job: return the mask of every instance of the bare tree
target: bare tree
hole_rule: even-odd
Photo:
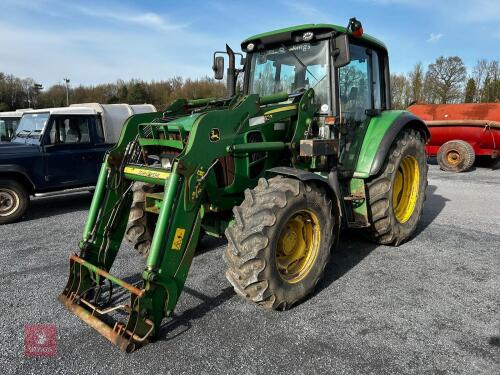
[[[488,61],[485,59],[479,59],[473,69],[472,77],[473,77],[476,84],[476,94],[474,98],[474,102],[483,102],[483,94],[485,81],[487,77],[488,73],[489,65]]]
[[[462,99],[464,82],[466,78],[466,68],[461,58],[457,56],[445,57],[441,56],[433,63],[429,65],[427,75],[435,98],[439,99],[439,102],[444,104],[449,103],[458,102]]]
[[[410,103],[413,102],[419,102],[423,101],[424,97],[424,78],[425,76],[423,66],[421,62],[418,62],[414,67],[412,71],[408,74],[410,89],[409,95],[408,99]]]

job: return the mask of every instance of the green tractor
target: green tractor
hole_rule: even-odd
[[[288,309],[311,293],[321,278],[343,228],[358,228],[376,243],[397,246],[410,238],[421,217],[427,182],[427,167],[424,149],[429,133],[424,123],[409,112],[391,110],[388,54],[383,43],[363,33],[361,23],[353,18],[346,28],[327,24],[309,24],[256,35],[245,40],[241,46],[246,55],[235,53],[226,45],[226,52],[215,52],[213,69],[218,80],[224,76],[224,57],[220,54],[227,54],[227,97],[175,101],[163,112],[134,115],[125,122],[119,141],[105,156],[77,256],[71,254],[69,280],[59,299],[65,306],[123,350],[129,352],[147,343],[157,334],[164,318],[171,317],[184,285],[201,234],[227,238],[228,244],[223,257],[227,267],[226,276],[239,296],[268,309]],[[140,282],[131,285],[109,273],[124,237],[148,258]],[[130,303],[113,303],[113,292],[118,287],[131,293]],[[129,316],[124,323],[115,316],[121,310]],[[236,55],[241,56],[241,67],[236,67]]]

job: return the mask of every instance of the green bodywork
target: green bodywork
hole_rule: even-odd
[[[279,34],[288,32],[305,31],[313,30],[318,29],[323,29],[335,31],[341,33],[346,33],[346,28],[344,27],[332,24],[304,24],[295,26],[276,30],[269,32],[257,34],[248,38],[244,40],[243,44],[260,39],[264,37],[273,36]],[[383,49],[387,49],[384,43],[378,39],[374,37],[364,33],[361,39],[371,43]]]
[[[176,100],[163,112],[134,115],[125,122],[119,141],[106,155],[100,174],[80,245],[79,261],[72,260],[69,281],[60,298],[66,306],[124,350],[136,345],[143,345],[151,335],[158,333],[163,319],[172,315],[186,280],[202,226],[210,235],[221,236],[232,219],[232,208],[243,201],[245,189],[256,187],[259,178],[271,176],[268,171],[275,167],[290,167],[315,173],[327,187],[330,164],[325,165],[321,156],[304,157],[300,152],[300,144],[315,120],[314,91],[310,89],[302,94],[290,97],[286,93],[263,97],[239,94],[229,99]],[[340,154],[338,166],[340,191],[334,195],[348,227],[365,227],[369,225],[365,191],[365,179],[370,177],[370,169],[380,142],[402,111],[386,111],[370,118],[357,128],[350,149]],[[152,242],[140,283],[133,286],[108,274],[114,262],[125,233],[132,200],[132,184],[137,180],[157,185],[157,191],[146,196],[147,215],[156,215],[156,225]],[[128,313],[128,321],[124,324],[118,323],[112,328],[103,323],[105,314],[96,301],[105,279],[132,292],[130,305],[123,307]],[[147,162],[148,155],[172,155],[172,168],[164,169],[157,163]],[[346,29],[330,25],[303,25],[292,30],[330,27],[341,32]],[[383,47],[382,43],[366,35],[370,41]],[[260,34],[247,40],[252,40],[268,34]]]

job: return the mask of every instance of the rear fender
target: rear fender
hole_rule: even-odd
[[[406,111],[384,111],[378,116],[372,118],[369,124],[361,147],[353,177],[358,178],[368,178],[378,174],[381,169],[392,144],[397,136],[403,129],[410,128],[418,130],[426,141],[430,138],[430,133],[424,122],[416,116]]]

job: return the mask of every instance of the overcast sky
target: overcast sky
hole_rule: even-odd
[[[392,72],[408,72],[418,60],[426,65],[439,56],[459,55],[470,68],[479,58],[500,59],[500,0],[265,0],[240,1],[236,0],[176,1],[138,1],[0,0],[0,71],[23,77],[31,77],[47,87],[69,76],[72,85],[110,82],[119,79],[141,78],[147,80],[158,80],[178,76],[196,78],[211,74],[212,51],[223,49],[226,41],[236,50],[242,40],[254,34],[288,26],[307,23],[333,23],[345,26],[349,18],[354,16],[363,22],[365,32],[377,37],[388,45]]]

